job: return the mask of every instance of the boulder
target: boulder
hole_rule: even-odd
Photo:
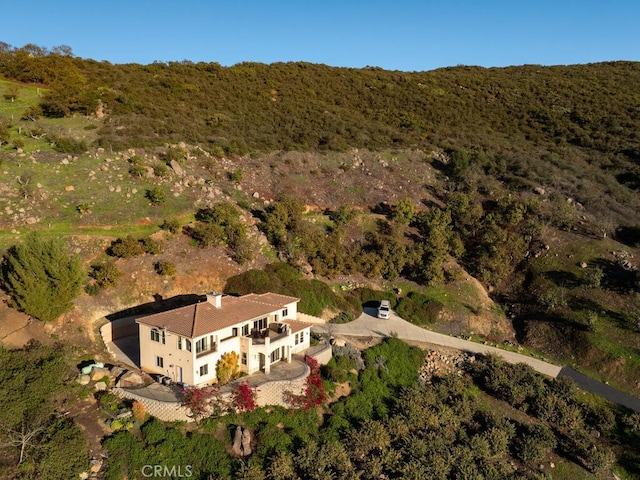
[[[81,385],[86,385],[90,383],[91,379],[89,375],[84,374],[80,374],[77,378],[76,381]]]
[[[177,175],[181,176],[184,174],[184,170],[182,168],[176,160],[171,160],[170,165],[170,166],[174,171]]]
[[[134,372],[128,372],[123,374],[118,382],[120,386],[129,387],[140,386],[144,384],[142,377]]]
[[[236,456],[242,456],[242,427],[237,425],[236,429],[233,443],[232,448],[232,453]]]
[[[102,367],[94,367],[91,371],[91,380],[93,381],[97,381],[101,379],[105,376],[109,376],[109,372],[106,368]]]
[[[249,429],[245,428],[242,433],[241,448],[242,446],[242,455],[245,456],[251,455],[252,451],[251,445],[251,433]]]
[[[96,391],[105,391],[107,390],[107,386],[106,382],[102,381],[98,382],[97,382],[94,387]]]
[[[101,459],[94,459],[96,458],[92,459],[90,463],[91,471],[93,473],[98,473],[101,469],[103,464],[103,460]]]

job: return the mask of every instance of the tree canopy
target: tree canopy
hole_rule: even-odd
[[[2,283],[4,288],[11,296],[16,307],[29,315],[44,321],[53,321],[73,307],[73,301],[80,292],[86,276],[80,258],[76,255],[70,255],[63,240],[59,238],[45,239],[35,231],[26,235],[24,242],[11,247],[4,256],[2,267]]]

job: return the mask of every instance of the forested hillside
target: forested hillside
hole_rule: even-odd
[[[640,194],[640,63],[624,62],[548,67],[533,65],[491,69],[461,66],[422,73],[340,68],[302,63],[220,65],[191,62],[118,65],[75,57],[69,47],[12,46],[0,43],[0,246],[6,248],[0,282],[8,305],[43,320],[59,319],[51,334],[94,351],[94,317],[162,298],[224,289],[229,295],[271,290],[301,297],[300,310],[338,322],[350,321],[368,305],[387,297],[398,314],[417,325],[493,343],[575,367],[634,395],[640,393]],[[627,472],[638,473],[637,459],[617,445],[637,437],[637,418],[622,414],[596,422],[592,411],[583,420],[607,437],[612,450],[595,450],[587,432],[572,446],[564,432],[571,426],[547,418],[545,451],[527,452],[526,439],[542,432],[514,410],[505,424],[485,415],[485,374],[478,368],[473,379],[442,380],[437,394],[452,401],[451,390],[474,408],[437,418],[439,426],[457,434],[438,449],[451,452],[441,474],[457,479],[459,469],[481,465],[486,478],[501,478],[510,472],[495,470],[502,458],[531,467],[552,450],[594,472],[609,468],[615,457]],[[351,430],[389,419],[386,445],[378,453],[395,456],[404,442],[400,404],[412,399],[402,396],[385,406],[396,416],[373,415],[334,427],[324,425],[316,438],[281,461],[309,459]],[[30,265],[46,265],[46,251],[73,264],[73,281],[45,271],[44,294],[19,286]],[[110,451],[127,450],[137,457],[109,467],[114,479],[145,459],[138,450],[150,447],[151,422],[136,439],[120,433],[108,441]],[[338,452],[352,472],[380,471],[394,478],[410,478],[388,457],[373,469],[358,452]],[[487,447],[482,459],[467,456],[468,444],[486,445],[481,426],[509,433],[499,450]],[[50,314],[39,308],[43,295],[57,295],[64,288],[72,299]],[[538,378],[536,397],[565,386],[544,387]],[[529,399],[515,406],[531,416]],[[260,468],[269,468],[270,453],[265,450]],[[316,464],[295,468],[302,478]],[[335,406],[358,404],[353,395]],[[569,405],[559,401],[550,411]]]
[[[640,111],[640,95],[636,87],[640,81],[640,65],[630,62],[548,67],[532,65],[506,68],[455,67],[426,72],[392,72],[375,68],[349,69],[301,63],[274,64],[270,65],[246,63],[226,68],[214,63],[168,63],[116,65],[73,57],[69,48],[57,47],[50,51],[31,45],[16,49],[7,45],[0,51],[0,72],[7,78],[48,87],[39,105],[25,113],[24,118],[58,117],[75,113],[89,114],[97,111],[105,115],[93,142],[97,146],[114,149],[155,146],[181,141],[202,146],[214,153],[224,155],[277,150],[344,151],[352,147],[373,149],[410,148],[464,151],[449,173],[462,180],[470,164],[519,188],[536,183],[557,185],[584,201],[596,201],[600,193],[616,197],[624,204],[625,191],[640,189]],[[585,178],[603,184],[604,192],[597,192],[585,186]],[[626,217],[630,211],[620,207],[614,209]],[[628,187],[620,192],[617,185]]]
[[[307,273],[329,280],[341,275],[409,281],[432,288],[457,282],[452,260],[481,281],[508,310],[519,340],[558,358],[602,371],[602,366],[630,390],[640,362],[633,353],[640,328],[640,286],[635,259],[640,221],[640,92],[640,64],[625,62],[549,67],[532,65],[506,68],[455,67],[426,72],[392,72],[375,68],[351,69],[301,63],[220,65],[189,62],[117,65],[74,57],[69,47],[3,46],[0,50],[0,72],[4,77],[0,138],[7,179],[3,195],[10,200],[0,221],[7,228],[47,224],[67,233],[97,225],[121,225],[138,237],[141,229],[132,225],[158,221],[188,235],[197,247],[227,246],[231,260],[245,266],[261,255],[257,235],[263,235],[280,259]],[[403,312],[429,312],[421,323],[442,319],[443,295],[417,291],[401,300]],[[67,172],[62,176],[55,151],[76,156],[61,160]],[[182,217],[195,214],[195,222],[181,229]],[[20,160],[30,152],[31,166]],[[253,228],[238,219],[251,217]],[[113,197],[124,186],[123,198]]]

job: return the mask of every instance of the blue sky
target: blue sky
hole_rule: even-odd
[[[299,61],[349,67],[377,66],[391,70],[418,71],[457,65],[503,66],[529,64],[557,65],[616,60],[640,60],[640,0],[513,0],[509,1],[429,0],[364,1],[250,0],[84,0],[33,0],[27,3],[11,1],[1,9],[4,20],[0,29],[0,41],[19,47],[30,43],[49,48],[60,45],[69,45],[76,56],[119,63],[151,63],[155,61],[191,61],[217,62],[226,66],[246,61],[265,63]]]

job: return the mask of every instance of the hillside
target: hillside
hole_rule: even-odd
[[[355,279],[356,284],[390,288],[406,281],[405,291],[431,289],[425,300],[415,297],[412,304],[431,301],[432,321],[475,313],[467,307],[440,312],[443,296],[432,292],[456,281],[449,265],[458,264],[484,284],[509,311],[519,342],[594,371],[612,371],[610,380],[637,391],[632,379],[640,368],[633,349],[637,347],[637,234],[640,221],[637,86],[640,65],[627,62],[552,67],[528,66],[491,69],[460,67],[413,73],[337,68],[307,64],[242,64],[227,68],[214,64],[116,65],[73,57],[69,51],[5,47],[0,56],[2,102],[0,106],[2,179],[1,243],[8,247],[24,232],[37,227],[51,235],[71,236],[86,264],[106,258],[104,251],[117,237],[151,235],[166,219],[185,225],[201,210],[224,201],[237,205],[248,239],[230,246],[225,236],[212,240],[227,246],[220,253],[230,256],[228,275],[263,266],[278,257],[304,272],[334,284],[338,278]],[[181,254],[163,255],[177,266],[176,284],[194,288],[185,278],[193,269],[185,259],[202,257],[202,231],[194,229]],[[141,296],[115,303],[128,306],[161,289],[152,283]],[[216,273],[214,282],[218,289],[225,279]],[[277,217],[283,208],[291,219]]]
[[[0,246],[6,258],[29,231],[37,230],[44,239],[64,238],[70,256],[79,258],[88,276],[72,310],[44,327],[15,310],[4,263],[0,335],[12,347],[33,338],[49,343],[57,339],[74,346],[66,357],[69,364],[101,352],[95,329],[104,316],[142,305],[137,312],[157,301],[215,290],[233,294],[271,290],[301,297],[300,311],[342,322],[350,320],[366,306],[387,297],[398,314],[418,325],[480,341],[499,344],[574,367],[635,395],[640,395],[640,163],[639,63],[625,62],[549,67],[531,65],[505,68],[456,67],[427,72],[390,72],[375,68],[350,69],[300,63],[220,65],[184,62],[146,65],[117,65],[74,57],[70,49],[0,46]],[[636,472],[634,452],[625,457],[613,436],[636,438],[635,418],[611,414],[598,427],[629,472]],[[464,380],[464,399],[497,402],[476,389],[487,379]],[[531,413],[526,402],[509,414],[528,432]],[[597,414],[572,404],[588,422],[596,422]],[[509,449],[529,468],[517,442]],[[565,441],[565,425],[552,425],[556,435]],[[331,441],[345,432],[330,426]],[[596,471],[584,457],[571,460]],[[562,457],[574,447],[564,445]]]

